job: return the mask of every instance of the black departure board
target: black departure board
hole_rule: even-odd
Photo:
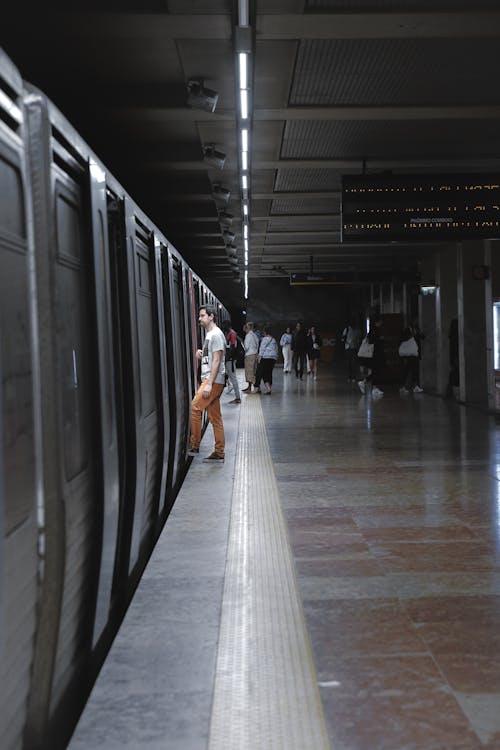
[[[342,182],[342,199],[341,214],[342,242],[377,242],[382,241],[429,242],[453,240],[457,241],[475,238],[500,238],[500,174],[457,174],[417,175],[372,175],[344,176]]]

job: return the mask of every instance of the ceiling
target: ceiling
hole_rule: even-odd
[[[403,243],[342,245],[340,239],[340,192],[342,175],[391,171],[395,174],[413,172],[494,171],[500,167],[500,13],[498,0],[249,0],[251,66],[250,71],[249,280],[303,271],[384,270],[415,269],[418,259],[435,250],[435,246]],[[239,19],[238,0],[95,0],[89,2],[47,3],[27,13],[24,5],[1,19],[0,43],[20,69],[23,77],[43,89],[62,110],[145,211],[202,277],[209,280],[235,279],[242,294],[244,267],[239,130],[239,86],[236,51],[242,40],[236,29]],[[202,78],[204,86],[219,93],[214,113],[187,106],[187,81]],[[233,216],[231,227],[238,264],[230,260],[219,215],[221,209]],[[204,161],[204,148],[211,145],[226,156],[222,170]],[[215,200],[211,191],[218,182],[231,193],[227,205]]]

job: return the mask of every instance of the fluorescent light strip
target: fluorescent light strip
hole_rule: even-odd
[[[244,128],[241,132],[242,151],[248,151],[248,129]]]
[[[245,239],[244,242],[244,248],[247,253],[248,251],[248,239]]]
[[[243,204],[243,210],[244,216],[248,216],[248,206],[245,202],[245,204]]]
[[[244,27],[249,25],[249,20],[248,0],[239,0],[238,4],[239,12],[239,25]]]
[[[241,114],[241,118],[245,120],[248,118],[248,94],[247,90],[241,90],[240,93]]]
[[[244,171],[248,170],[248,152],[243,150],[241,154],[242,168]]]
[[[247,239],[248,237],[248,224],[245,224],[244,227],[244,239]]]
[[[239,60],[240,82],[240,89],[245,90],[248,88],[247,73],[247,53],[239,53]]]
[[[248,179],[246,174],[243,174],[242,177],[242,188],[245,190],[249,189],[248,188]]]

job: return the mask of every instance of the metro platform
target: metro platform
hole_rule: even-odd
[[[305,375],[302,381],[276,367],[272,396],[243,395],[241,405],[228,404],[233,394],[221,396],[227,444],[225,464],[214,466],[201,462],[214,443],[210,426],[204,434],[200,456],[195,458],[69,745],[70,750],[308,750],[495,750],[500,747],[500,429],[495,416],[426,393],[401,396],[395,386],[386,386],[384,398],[365,396],[337,370],[322,362],[316,382]]]

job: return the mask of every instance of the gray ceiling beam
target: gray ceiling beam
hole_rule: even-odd
[[[255,109],[253,113],[254,121],[324,120],[424,120],[447,119],[500,119],[500,105],[483,104],[485,105],[460,105],[456,106],[430,105],[407,105],[397,106],[393,105],[373,106],[297,106],[278,108]]]
[[[467,38],[488,38],[500,36],[500,11],[471,11],[469,12],[441,12],[387,13],[283,14],[258,14],[256,25],[257,42],[264,40],[336,39]]]
[[[50,26],[57,36],[59,26],[65,29],[72,28],[76,36],[94,40],[103,39],[130,39],[143,40],[149,44],[154,41],[160,41],[188,39],[211,40],[232,40],[231,14],[186,14],[121,12],[103,11],[66,11],[45,9],[44,13],[51,18]]]
[[[500,105],[476,105],[446,106],[441,105],[329,106],[297,106],[278,108],[254,109],[253,114],[254,121],[290,121],[294,120],[307,121],[315,120],[319,121],[332,120],[340,121],[419,120],[429,120],[442,119],[446,120],[467,119],[500,119]],[[235,122],[236,114],[234,109],[219,109],[212,113],[185,107],[163,107],[142,105],[132,106],[127,103],[122,105],[114,103],[105,107],[110,116],[118,120],[125,117],[131,121],[135,119],[148,123],[187,122]]]
[[[476,168],[482,165],[488,168],[500,164],[500,159],[497,155],[489,157],[473,157],[468,155],[453,157],[446,156],[440,157],[428,157],[414,158],[408,157],[381,159],[346,158],[328,159],[281,159],[252,162],[251,170],[298,169],[356,169],[361,172],[366,167],[374,169],[399,168],[403,167],[410,168],[445,167],[445,166],[465,168]],[[299,193],[304,196],[340,194],[340,191],[324,191],[312,193]],[[290,197],[300,194],[291,192],[265,194],[269,196]],[[252,198],[257,197],[252,194]]]

